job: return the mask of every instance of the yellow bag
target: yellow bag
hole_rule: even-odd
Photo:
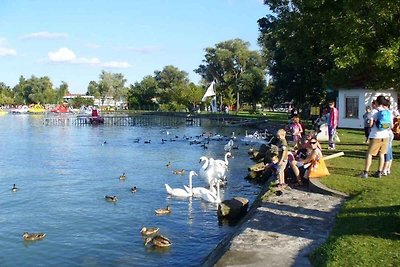
[[[318,160],[314,161],[313,162],[309,168],[309,173],[308,178],[318,178],[330,175],[330,174],[322,157]]]

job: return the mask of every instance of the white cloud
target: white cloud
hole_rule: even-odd
[[[54,52],[50,52],[48,53],[48,57],[51,62],[71,62],[75,60],[76,58],[76,56],[74,52],[67,48],[60,48],[60,49]]]
[[[68,34],[66,33],[52,33],[48,32],[44,31],[46,32],[39,32],[31,33],[21,36],[21,39],[25,39],[23,40],[30,39],[44,39],[48,40],[53,39],[64,39],[68,37]]]
[[[132,66],[127,62],[114,61],[106,62],[102,63],[101,60],[95,57],[91,58],[87,58],[83,57],[77,58],[74,52],[71,50],[67,48],[61,48],[57,50],[58,51],[48,53],[48,58],[50,62],[62,63],[75,64],[89,65],[100,66],[108,68],[128,68]]]
[[[111,62],[106,62],[101,64],[101,66],[108,68],[128,68],[132,66],[127,62],[109,61]]]
[[[5,47],[5,45],[7,41],[5,38],[0,37],[0,56],[16,56],[17,54],[16,50],[14,49],[9,48]]]
[[[16,50],[14,49],[7,48],[3,47],[0,47],[0,56],[16,56],[17,54]]]

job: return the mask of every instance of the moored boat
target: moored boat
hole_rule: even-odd
[[[28,109],[28,113],[33,113],[37,114],[38,113],[42,113],[46,112],[46,110],[42,105],[38,104],[34,104],[34,105],[29,107]]]

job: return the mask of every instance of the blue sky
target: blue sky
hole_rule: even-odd
[[[97,0],[71,0],[65,1],[43,0],[1,0],[0,5],[0,80],[13,88],[22,74],[26,79],[34,75],[38,77],[49,76],[56,88],[63,81],[67,82],[71,93],[86,93],[89,81],[98,81],[102,70],[115,73],[122,73],[127,80],[127,85],[140,81],[147,75],[153,75],[155,70],[161,70],[167,65],[172,65],[189,73],[190,80],[197,83],[201,77],[192,71],[199,66],[204,58],[204,47],[214,47],[216,43],[236,38],[249,42],[252,50],[259,50],[257,40],[259,33],[257,20],[269,12],[262,0]]]

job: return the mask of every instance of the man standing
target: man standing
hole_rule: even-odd
[[[329,100],[329,109],[330,107],[329,115],[328,126],[329,144],[328,149],[334,150],[335,148],[335,146],[334,137],[336,133],[336,129],[338,125],[338,119],[339,117],[337,108],[335,107],[335,103],[332,99],[330,102]]]
[[[379,166],[377,172],[373,176],[377,178],[381,178],[385,159],[385,155],[387,151],[387,147],[390,133],[390,125],[388,128],[380,126],[383,122],[380,114],[388,114],[389,118],[385,119],[390,122],[393,118],[389,112],[384,112],[388,110],[384,107],[388,105],[387,100],[383,95],[379,95],[376,100],[377,108],[373,111],[372,118],[370,124],[371,130],[369,136],[369,143],[368,150],[366,155],[364,171],[359,175],[363,178],[368,178],[368,172],[372,162],[372,156],[375,156],[379,154]]]

